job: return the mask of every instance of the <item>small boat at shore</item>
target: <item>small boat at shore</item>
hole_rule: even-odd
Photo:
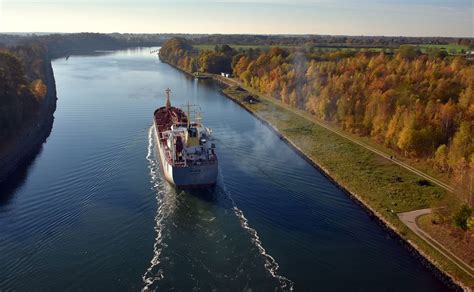
[[[197,71],[198,72],[193,73],[193,74],[196,80],[197,79],[210,79],[211,77],[207,74],[202,74]]]
[[[185,188],[203,188],[215,185],[217,177],[218,160],[215,150],[215,146],[211,141],[211,130],[203,125],[199,116],[199,113],[195,113],[195,119],[191,121],[191,105],[188,103],[186,112],[179,108],[171,106],[170,97],[171,90],[167,88],[166,93],[167,97],[166,101],[166,105],[155,110],[153,120],[153,127],[154,134],[158,147],[162,170],[167,181],[178,187]]]

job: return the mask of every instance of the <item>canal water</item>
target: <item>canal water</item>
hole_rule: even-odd
[[[172,290],[263,291],[278,290],[315,291],[442,291],[448,289],[428,269],[350,198],[294,152],[263,124],[220,93],[218,86],[211,81],[194,80],[159,60],[146,49],[135,49],[90,56],[75,56],[53,62],[59,100],[51,135],[32,162],[0,189],[0,290]],[[204,124],[213,129],[220,165],[218,184],[214,189],[206,191],[178,191],[163,181],[150,133],[153,110],[164,104],[164,89],[172,88],[172,103],[179,106],[188,102],[201,105]]]

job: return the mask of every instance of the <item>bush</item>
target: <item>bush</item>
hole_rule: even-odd
[[[43,101],[44,97],[45,97],[47,92],[47,88],[43,81],[40,79],[36,79],[31,83],[30,88],[31,91],[35,97],[39,102]]]
[[[468,228],[468,219],[469,221],[472,213],[472,211],[467,205],[463,205],[455,214],[453,220],[454,218],[454,222],[455,226],[460,228],[464,230],[467,230]]]
[[[474,227],[474,219],[472,216],[469,220],[468,218],[467,225],[467,227],[471,229],[473,229]]]

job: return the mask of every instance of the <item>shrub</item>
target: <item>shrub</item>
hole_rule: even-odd
[[[39,103],[40,102],[45,98],[47,92],[47,88],[43,81],[41,79],[37,79],[32,82],[30,87],[33,94]]]
[[[472,211],[467,205],[463,205],[454,215],[454,222],[455,226],[460,228],[463,230],[467,230],[468,228],[468,219],[469,221],[472,213]]]
[[[472,217],[468,219],[467,223],[467,227],[471,229],[474,229],[474,217]]]

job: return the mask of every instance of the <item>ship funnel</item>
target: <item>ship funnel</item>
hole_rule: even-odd
[[[166,104],[166,108],[169,109],[171,108],[170,95],[171,90],[168,87],[165,91],[167,96]]]

